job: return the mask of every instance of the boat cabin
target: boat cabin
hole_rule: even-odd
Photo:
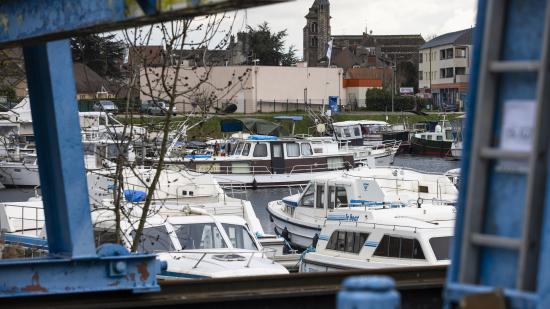
[[[185,164],[192,170],[217,174],[277,174],[318,172],[351,168],[355,166],[353,153],[338,150],[338,143],[325,141],[313,142],[305,139],[289,138],[280,138],[269,136],[251,135],[245,138],[233,139],[221,146],[219,156],[201,155],[189,155],[184,158]]]

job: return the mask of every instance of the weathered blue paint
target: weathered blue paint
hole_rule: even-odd
[[[64,259],[60,258],[28,259],[5,260],[0,263],[0,297],[16,297],[32,295],[55,294],[100,291],[131,290],[135,292],[152,292],[160,289],[157,283],[156,274],[160,273],[160,264],[156,259],[155,255],[131,255],[113,256],[84,259]]]
[[[70,37],[78,33],[101,32],[111,31],[131,26],[148,24],[203,14],[280,2],[289,0],[182,0],[169,2],[157,0],[88,0],[84,1],[56,0],[41,1],[31,0],[1,0],[0,5],[0,46],[5,43],[19,44],[23,41],[28,42],[36,42]]]
[[[24,48],[25,63],[37,152],[49,249],[51,254],[62,255],[74,258],[87,258],[96,256],[93,237],[84,162],[84,157],[81,139],[70,45],[68,39]]]
[[[497,108],[494,115],[475,115],[476,104],[485,104],[476,98],[480,66],[481,50],[491,43],[491,38],[483,35],[487,4],[487,0],[479,0],[478,5],[478,14],[474,39],[474,50],[467,109],[468,116],[464,133],[464,158],[462,164],[461,186],[458,204],[454,243],[452,251],[452,264],[449,270],[445,295],[446,304],[457,302],[466,295],[488,292],[501,287],[511,308],[544,308],[550,304],[550,266],[547,258],[550,254],[550,222],[549,201],[547,197],[542,234],[542,244],[539,261],[539,273],[537,291],[533,293],[515,290],[518,259],[518,253],[510,250],[486,248],[481,250],[478,278],[479,285],[463,284],[459,282],[460,248],[464,232],[462,228],[466,198],[466,186],[463,182],[469,178],[471,154],[471,144],[475,119],[479,117],[495,117],[493,133],[497,140],[500,135],[502,114],[505,101],[512,99],[535,99],[537,82],[535,73],[503,73],[498,84]],[[527,179],[525,175],[500,172],[494,166],[490,169],[488,188],[487,212],[484,216],[484,233],[495,235],[519,238],[523,219]],[[501,60],[540,60],[542,46],[542,35],[545,19],[544,13],[547,0],[509,0],[501,56]],[[546,195],[550,194],[550,183]]]
[[[342,289],[337,296],[337,309],[350,309],[354,308],[359,309],[365,308],[374,309],[395,309],[400,308],[400,295],[395,289],[395,283],[392,278],[383,276],[358,276],[347,278],[343,283]]]

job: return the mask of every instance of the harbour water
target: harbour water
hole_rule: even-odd
[[[277,188],[258,189],[254,190],[250,189],[246,191],[246,198],[251,202],[260,221],[266,233],[272,233],[274,230],[274,224],[270,222],[266,207],[269,201],[277,200],[289,195],[298,193],[300,189],[294,188],[289,188],[281,187]],[[420,171],[442,173],[452,169],[460,167],[460,161],[451,161],[443,158],[435,157],[423,157],[408,155],[399,155],[395,157],[394,166],[398,167],[400,166],[415,169]],[[12,188],[0,190],[0,202],[9,202],[24,201],[31,197],[35,196],[36,190],[32,188],[21,188],[17,189]]]

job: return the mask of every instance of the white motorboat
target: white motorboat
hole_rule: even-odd
[[[0,161],[0,182],[7,186],[23,186],[34,187],[40,185],[39,173],[38,169],[37,158],[35,154],[27,154],[23,156],[21,161]]]
[[[148,216],[138,247],[138,252],[158,253],[159,259],[167,262],[167,268],[158,277],[164,279],[218,278],[283,274],[288,274],[288,269],[268,258],[274,254],[271,250],[265,250],[248,228],[244,219],[236,216],[213,216],[203,210],[189,207],[180,216],[167,218],[157,215]],[[113,238],[114,224],[112,211],[92,212],[94,220],[94,232],[99,246],[103,241],[110,242]],[[122,229],[124,236],[121,240],[125,246],[130,247],[132,243],[136,232],[137,224],[136,220],[140,214],[139,210],[127,215],[133,223],[122,222]]]
[[[340,217],[344,211],[346,216],[351,216],[359,221],[363,220],[364,212],[373,208],[399,208],[415,206],[419,204],[426,204],[441,205],[452,204],[456,201],[458,192],[456,188],[449,178],[444,175],[421,172],[404,168],[380,168],[370,169],[365,167],[347,172],[336,172],[331,175],[314,178],[302,193],[286,197],[281,200],[270,202],[266,208],[276,228],[276,233],[286,238],[292,245],[303,248],[311,246],[314,238],[319,235],[324,224],[332,217]]]
[[[364,214],[365,220],[359,222],[345,218],[328,220],[323,227],[314,251],[306,253],[302,260],[300,272],[320,272],[355,269],[371,269],[444,265],[449,265],[450,246],[453,235],[456,209],[452,206],[443,206],[425,205],[418,207],[394,208],[368,210]]]

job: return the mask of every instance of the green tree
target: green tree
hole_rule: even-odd
[[[248,38],[253,59],[259,59],[261,65],[267,65],[276,66],[280,65],[287,66],[291,66],[297,62],[296,51],[295,46],[290,46],[285,52],[284,43],[285,45],[285,40],[288,34],[286,29],[278,32],[272,32],[267,22],[265,22],[256,27],[248,26],[247,31]]]
[[[91,34],[86,36],[76,37],[71,39],[71,45],[73,61],[82,63],[86,65],[101,76],[108,78],[116,79],[122,77],[121,66],[123,61],[125,50],[125,43],[116,39],[114,34],[106,35]]]

